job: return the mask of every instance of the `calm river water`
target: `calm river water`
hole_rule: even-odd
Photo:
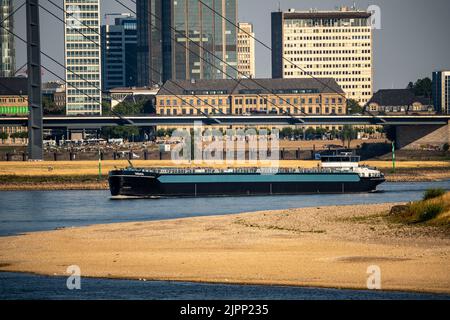
[[[117,201],[110,200],[108,191],[22,191],[0,192],[0,237],[34,231],[51,230],[56,228],[120,222],[170,219],[199,216],[218,215],[257,211],[320,206],[412,201],[420,199],[424,191],[429,188],[442,188],[450,190],[450,181],[426,183],[386,183],[379,187],[380,192],[368,194],[348,195],[314,195],[254,197],[176,199]],[[405,293],[318,289],[254,286],[213,285],[165,282],[146,282],[117,280],[83,279],[82,291],[73,292],[66,289],[65,278],[58,278],[10,273],[0,273],[0,299],[434,299],[450,299],[450,296]]]

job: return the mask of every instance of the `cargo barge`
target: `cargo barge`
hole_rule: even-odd
[[[124,169],[111,171],[109,175],[109,183],[112,199],[131,198],[197,197],[214,196],[241,196],[276,195],[351,193],[362,193],[376,191],[377,186],[385,181],[384,175],[376,169],[359,165],[359,157],[348,155],[322,156],[320,167],[313,169],[287,169],[281,168],[272,173],[260,168],[210,169],[135,168],[131,166]]]

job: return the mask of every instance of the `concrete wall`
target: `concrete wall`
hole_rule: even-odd
[[[422,125],[400,126],[396,126],[396,144],[399,149],[410,150],[416,150],[425,149],[430,147],[437,148],[441,148],[446,143],[450,143],[450,124],[442,126],[436,125]]]

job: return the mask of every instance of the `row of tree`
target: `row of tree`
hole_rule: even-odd
[[[28,133],[26,132],[18,132],[9,134],[5,132],[0,132],[0,140],[2,140],[3,141],[9,139],[7,138],[16,139],[27,139],[28,137]]]

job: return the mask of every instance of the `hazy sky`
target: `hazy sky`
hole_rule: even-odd
[[[386,88],[405,88],[408,82],[422,77],[431,76],[432,71],[443,69],[450,69],[450,20],[448,16],[450,9],[450,0],[374,0],[370,1],[304,0],[239,0],[239,20],[253,23],[257,38],[270,46],[271,37],[270,12],[278,10],[279,2],[283,11],[292,8],[300,10],[306,10],[310,8],[327,9],[333,9],[337,6],[345,5],[350,6],[354,3],[361,9],[365,9],[370,5],[378,5],[381,9],[381,30],[374,30],[374,49],[375,89]],[[64,64],[63,24],[41,9],[41,49]],[[257,44],[256,51],[256,65],[258,77],[271,77],[271,51]],[[102,0],[102,14],[128,12],[113,0]],[[22,8],[15,17],[15,25],[16,31],[20,36],[25,37],[25,8]],[[26,47],[20,40],[16,40],[17,56],[17,68],[26,62]],[[42,63],[64,78],[64,70],[43,56]],[[40,0],[40,4],[62,17],[61,11],[52,5],[46,0]],[[55,79],[55,77],[44,70],[44,80]],[[120,0],[134,10],[136,6],[129,0]],[[26,0],[14,0],[16,8]],[[52,0],[62,5],[63,0]]]

